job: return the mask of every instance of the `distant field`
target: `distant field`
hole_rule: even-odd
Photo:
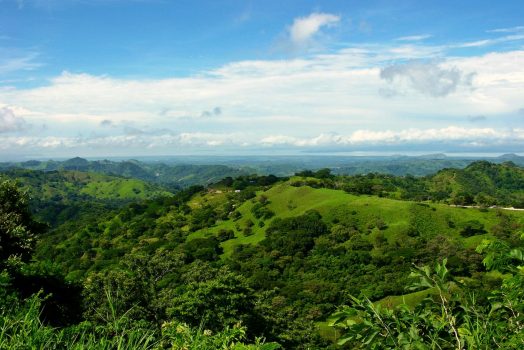
[[[96,181],[86,184],[79,192],[100,199],[143,199],[161,195],[170,195],[170,193],[165,191],[156,190],[150,185],[141,180],[133,179],[115,179],[117,180],[105,181]]]

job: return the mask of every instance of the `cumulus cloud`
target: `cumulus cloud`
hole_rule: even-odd
[[[302,126],[321,115],[326,122],[352,119],[359,122],[371,121],[370,116],[379,117],[384,114],[401,117],[407,113],[434,111],[433,103],[421,97],[425,95],[446,97],[446,103],[439,106],[438,113],[446,116],[511,113],[522,100],[521,92],[524,87],[524,76],[520,63],[524,58],[524,50],[473,57],[449,59],[442,64],[413,62],[390,66],[381,71],[378,67],[386,62],[425,55],[432,50],[423,46],[401,51],[388,47],[346,49],[332,54],[315,55],[309,58],[274,61],[243,61],[221,67],[207,75],[193,77],[141,80],[116,79],[104,76],[65,73],[51,80],[49,85],[24,89],[0,89],[0,101],[13,106],[19,106],[35,112],[31,115],[18,114],[31,122],[64,122],[75,123],[92,121],[97,126],[104,119],[117,123],[128,120],[140,123],[156,123],[171,124],[181,120],[199,120],[203,112],[200,106],[219,106],[220,111],[227,108],[227,115],[211,109],[204,110],[216,117],[212,120],[227,120],[233,124],[257,117],[275,117],[283,115],[300,118]],[[378,98],[377,93],[382,87],[384,95],[398,97],[387,101]],[[475,90],[471,90],[472,72],[476,72]],[[410,94],[414,89],[424,94],[420,96]],[[395,103],[403,98],[410,101]]]
[[[342,147],[349,150],[372,146],[404,147],[407,151],[416,146],[420,150],[436,144],[454,145],[455,149],[491,147],[501,146],[509,148],[518,147],[524,142],[524,129],[467,128],[455,126],[449,126],[442,128],[430,128],[426,129],[414,128],[399,130],[357,130],[349,134],[323,133],[310,137],[299,137],[282,134],[259,136],[252,133],[219,133],[191,132],[175,133],[169,132],[128,134],[124,135],[89,137],[61,137],[51,136],[43,137],[15,136],[3,137],[0,146],[0,151],[9,152],[14,148],[23,149],[36,149],[67,153],[70,150],[78,150],[85,154],[90,150],[95,151],[102,149],[112,152],[131,151],[137,154],[145,152],[154,152],[161,154],[168,150],[203,150],[212,151],[219,147],[223,149],[242,150],[261,150],[270,148],[317,149]]]
[[[444,67],[436,63],[429,62],[421,62],[414,61],[406,63],[389,66],[382,69],[380,73],[380,77],[389,83],[396,83],[394,82],[407,83],[413,89],[423,94],[434,97],[444,97],[456,91],[459,86],[471,87],[473,78],[476,73],[465,73],[454,67]]]
[[[84,154],[90,151],[103,149],[114,154],[122,151],[127,152],[131,151],[137,153],[155,151],[163,152],[167,149],[174,150],[173,148],[194,149],[203,148],[212,149],[218,146],[226,146],[243,147],[249,144],[244,135],[233,133],[205,133],[199,132],[175,134],[167,131],[155,133],[155,132],[148,133],[142,132],[111,136],[69,137],[48,136],[40,137],[36,136],[2,137],[0,144],[0,151],[9,152],[15,149],[31,150],[38,149],[44,151],[56,151],[66,154],[72,150],[80,151]]]
[[[63,149],[68,151],[77,141],[79,149],[103,149],[137,154],[145,150],[155,149],[162,154],[170,154],[177,149],[191,151],[191,147],[209,147],[213,149],[248,147],[322,147],[330,144],[343,146],[368,145],[395,140],[401,145],[408,136],[394,130],[416,128],[411,134],[420,134],[428,125],[437,126],[461,116],[486,116],[486,125],[498,132],[501,125],[517,127],[516,109],[522,107],[524,49],[466,57],[458,56],[439,61],[413,61],[426,57],[446,57],[442,47],[417,43],[380,45],[362,44],[332,52],[291,59],[244,61],[235,62],[193,76],[156,79],[126,79],[85,74],[64,73],[39,86],[0,88],[0,107],[5,106],[32,125],[46,124],[49,128],[37,134],[34,127],[26,132],[27,139],[2,138],[0,142],[10,146],[9,154],[15,154],[19,144],[26,148],[26,152],[53,149],[49,145],[65,145]],[[163,128],[176,131],[151,133],[152,128]],[[495,138],[481,138],[485,144],[500,142]],[[95,136],[88,138],[67,137],[81,134]],[[376,92],[383,88],[382,94],[395,98],[383,98]],[[143,132],[123,130],[126,125]],[[501,134],[506,141],[512,135]],[[474,90],[471,81],[475,71]],[[437,100],[426,96],[441,96]],[[104,139],[96,136],[103,132]],[[467,117],[459,117],[461,123]],[[302,135],[318,135],[309,138]],[[339,134],[330,134],[335,129]],[[466,142],[477,142],[472,138]]]
[[[453,126],[442,128],[434,128],[424,129],[412,128],[398,131],[390,130],[377,131],[375,130],[358,130],[348,135],[341,135],[334,133],[321,134],[315,137],[309,138],[300,138],[283,135],[272,135],[261,138],[260,143],[267,145],[281,145],[285,144],[299,147],[310,146],[360,145],[365,144],[415,144],[439,142],[458,142],[469,143],[473,142],[506,143],[519,143],[524,141],[524,129],[518,129],[502,130],[491,128],[468,128]]]
[[[28,128],[28,125],[22,117],[16,116],[12,109],[5,107],[0,108],[0,133],[15,132],[24,130]]]
[[[308,16],[304,17],[295,18],[289,29],[289,38],[292,44],[296,47],[303,47],[308,45],[315,36],[320,32],[322,28],[332,26],[339,22],[341,18],[337,15],[326,13],[313,13]]]

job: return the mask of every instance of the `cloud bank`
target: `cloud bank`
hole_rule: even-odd
[[[14,147],[27,151],[38,149],[49,154],[65,155],[72,151],[82,151],[91,150],[95,156],[101,150],[112,149],[130,151],[137,155],[154,153],[159,154],[169,149],[175,154],[182,153],[188,148],[213,153],[213,149],[217,147],[239,153],[253,151],[259,152],[285,148],[297,151],[319,149],[329,149],[358,150],[376,146],[405,151],[432,151],[437,143],[442,147],[451,147],[456,151],[462,150],[484,152],[497,149],[519,150],[524,141],[524,128],[519,128],[500,130],[489,128],[468,128],[451,126],[443,128],[375,131],[371,130],[359,130],[347,135],[332,133],[322,133],[316,136],[303,138],[281,134],[261,136],[252,131],[245,133],[206,133],[200,132],[176,134],[165,130],[157,133],[130,133],[126,135],[89,137],[4,137],[0,149],[0,154],[8,151]]]
[[[204,151],[209,152],[287,149],[291,151],[330,148],[342,149],[387,148],[440,150],[439,142],[450,149],[488,149],[495,147],[522,152],[522,92],[524,88],[524,50],[520,49],[461,56],[451,54],[461,44],[429,45],[419,36],[406,38],[386,44],[356,44],[296,58],[236,61],[190,76],[153,79],[128,79],[82,73],[65,72],[38,86],[18,87],[0,84],[0,151],[4,154],[39,152],[46,154],[107,154],[113,152],[171,154]],[[296,43],[309,43],[327,27],[340,23],[340,17],[323,12],[296,19],[289,29],[289,38]],[[47,124],[45,131],[26,126]]]

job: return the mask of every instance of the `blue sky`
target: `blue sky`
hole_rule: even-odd
[[[518,1],[265,1],[0,0],[0,157],[148,155],[185,154],[287,154],[324,151],[335,152],[524,152],[524,4]]]

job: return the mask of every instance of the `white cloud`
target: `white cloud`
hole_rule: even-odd
[[[330,134],[321,134],[315,137],[309,138],[300,138],[283,135],[271,135],[265,137],[259,141],[265,145],[289,145],[298,147],[315,146],[351,145],[374,144],[409,144],[458,141],[462,142],[481,141],[489,141],[499,143],[519,143],[524,141],[524,129],[516,128],[515,129],[503,130],[491,128],[468,128],[453,126],[449,126],[444,128],[438,128],[422,129],[412,128],[398,131],[388,130],[381,131],[367,130],[358,130],[348,135]]]
[[[340,16],[327,13],[313,13],[306,17],[295,18],[293,23],[289,29],[289,34],[291,42],[298,47],[304,46],[310,42],[317,33],[319,33],[322,28],[332,26],[340,21]]]
[[[415,42],[408,44],[362,44],[327,53],[292,59],[244,61],[234,62],[194,76],[159,79],[126,79],[64,72],[43,86],[22,88],[0,87],[0,107],[5,106],[32,125],[46,124],[48,129],[39,131],[34,128],[24,131],[25,138],[2,139],[14,154],[18,148],[49,149],[102,149],[135,152],[152,149],[162,149],[164,154],[191,147],[232,148],[277,145],[299,147],[321,147],[325,145],[362,145],[397,139],[402,140],[409,137],[395,130],[414,130],[411,134],[428,134],[430,130],[441,130],[443,125],[472,126],[465,116],[487,116],[482,125],[501,133],[500,127],[518,127],[514,118],[504,118],[522,107],[522,92],[524,88],[524,50],[519,50],[464,57],[447,56],[446,46],[434,46]],[[395,98],[385,98],[378,93],[381,89]],[[497,143],[497,138],[484,138],[485,142]],[[213,118],[200,118],[209,115]]]
[[[400,37],[394,40],[401,41],[421,41],[432,37],[432,35],[426,34],[421,34],[423,35],[418,35],[406,36]]]
[[[51,80],[50,85],[24,89],[0,89],[0,102],[26,109],[18,114],[31,122],[44,122],[97,125],[106,118],[116,123],[127,120],[142,124],[154,124],[177,128],[177,120],[192,118],[197,120],[202,113],[202,106],[219,106],[228,113],[214,116],[213,122],[226,121],[231,124],[247,122],[255,118],[268,118],[282,116],[299,121],[303,128],[321,116],[327,124],[352,121],[363,127],[371,127],[374,121],[399,124],[406,113],[424,113],[435,110],[435,104],[422,96],[443,96],[447,102],[438,106],[438,114],[452,116],[506,113],[520,107],[524,85],[524,72],[520,64],[524,59],[524,50],[472,57],[452,58],[444,61],[424,63],[416,61],[383,69],[380,79],[380,67],[388,62],[422,56],[434,49],[423,46],[411,46],[411,50],[401,50],[397,47],[382,47],[346,49],[327,55],[318,55],[305,59],[274,61],[246,61],[230,64],[202,76],[149,80],[129,80],[83,74],[65,73]],[[394,88],[399,95],[396,99],[384,100],[377,92],[382,88]],[[414,90],[421,92],[420,98],[409,92]],[[475,77],[472,82],[469,77],[475,72]]]
[[[513,27],[501,28],[489,30],[486,32],[495,33],[501,33],[520,32],[524,32],[524,26],[517,26]]]
[[[20,71],[30,71],[42,66],[43,65],[35,60],[39,57],[39,53],[31,52],[25,53],[18,50],[13,50],[0,47],[0,51],[3,53],[0,56],[0,74],[5,75],[15,72]]]
[[[442,128],[430,128],[426,129],[412,128],[400,130],[357,130],[349,134],[322,133],[312,137],[297,137],[283,134],[259,136],[252,132],[246,133],[207,133],[199,132],[174,134],[166,133],[157,135],[143,134],[90,137],[59,137],[53,136],[41,137],[17,136],[0,137],[0,152],[9,154],[14,149],[28,151],[36,149],[45,153],[65,155],[74,152],[96,156],[102,150],[108,155],[115,155],[132,152],[137,155],[146,154],[165,154],[166,150],[176,153],[191,151],[216,152],[217,149],[228,150],[238,153],[244,151],[262,151],[270,149],[308,150],[315,149],[362,149],[362,147],[385,147],[392,149],[431,151],[434,145],[451,145],[455,150],[468,149],[489,149],[493,147],[519,148],[524,140],[524,129],[467,128],[455,126],[449,126]]]
[[[456,91],[459,86],[471,87],[475,72],[464,73],[455,67],[444,67],[436,63],[419,62],[413,61],[407,63],[389,66],[382,69],[380,73],[380,77],[390,83],[396,83],[399,79],[401,83],[407,82],[413,89],[421,93],[434,97],[441,97],[446,96]]]
[[[516,41],[520,41],[524,40],[524,34],[514,34],[496,38],[488,39],[484,39],[476,41],[463,43],[454,45],[452,47],[460,48],[483,47],[502,43]]]
[[[5,107],[0,108],[0,133],[15,132],[25,130],[28,126],[24,119],[15,115],[14,111],[12,109]]]

